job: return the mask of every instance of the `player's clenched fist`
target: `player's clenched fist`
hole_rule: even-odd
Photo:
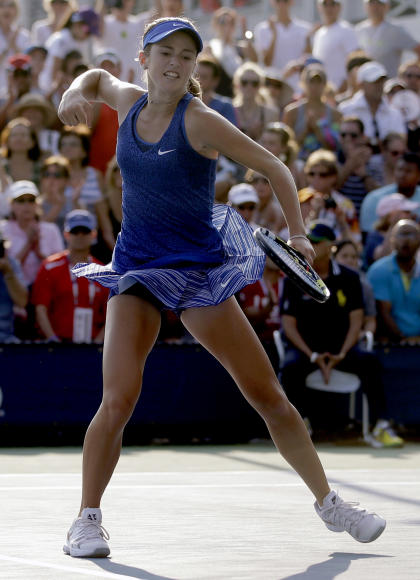
[[[58,116],[63,123],[67,125],[72,125],[85,124],[91,127],[92,117],[92,106],[87,99],[83,96],[79,90],[70,88],[63,94],[58,111]]]

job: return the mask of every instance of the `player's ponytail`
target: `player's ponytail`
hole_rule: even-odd
[[[198,80],[193,77],[190,77],[187,88],[187,91],[192,94],[192,95],[201,99],[202,98],[202,94],[201,87],[198,81]]]

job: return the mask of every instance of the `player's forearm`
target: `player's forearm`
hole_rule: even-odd
[[[102,73],[100,69],[91,69],[80,75],[74,79],[70,86],[68,90],[75,90],[79,91],[84,98],[90,101],[97,100],[99,93],[100,82]]]
[[[302,216],[295,183],[292,175],[289,169],[283,163],[279,169],[277,166],[276,171],[270,172],[269,179],[275,194],[280,204],[286,221],[288,226],[290,236],[305,233],[305,227]]]

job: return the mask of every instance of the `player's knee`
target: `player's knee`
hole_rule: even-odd
[[[130,418],[134,410],[138,397],[137,395],[133,396],[124,396],[120,394],[115,394],[115,395],[104,397],[101,406],[102,410],[105,415],[107,424],[111,432],[112,431],[118,430],[124,427]]]
[[[258,391],[258,395],[254,401],[254,407],[265,420],[269,420],[273,417],[280,417],[290,413],[290,404],[283,390],[278,382],[273,380],[269,386],[262,390]]]

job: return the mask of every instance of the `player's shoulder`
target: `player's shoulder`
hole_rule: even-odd
[[[43,268],[48,271],[50,271],[62,267],[68,267],[68,260],[67,258],[68,254],[68,250],[64,250],[64,251],[53,254],[47,257],[43,262]]]

